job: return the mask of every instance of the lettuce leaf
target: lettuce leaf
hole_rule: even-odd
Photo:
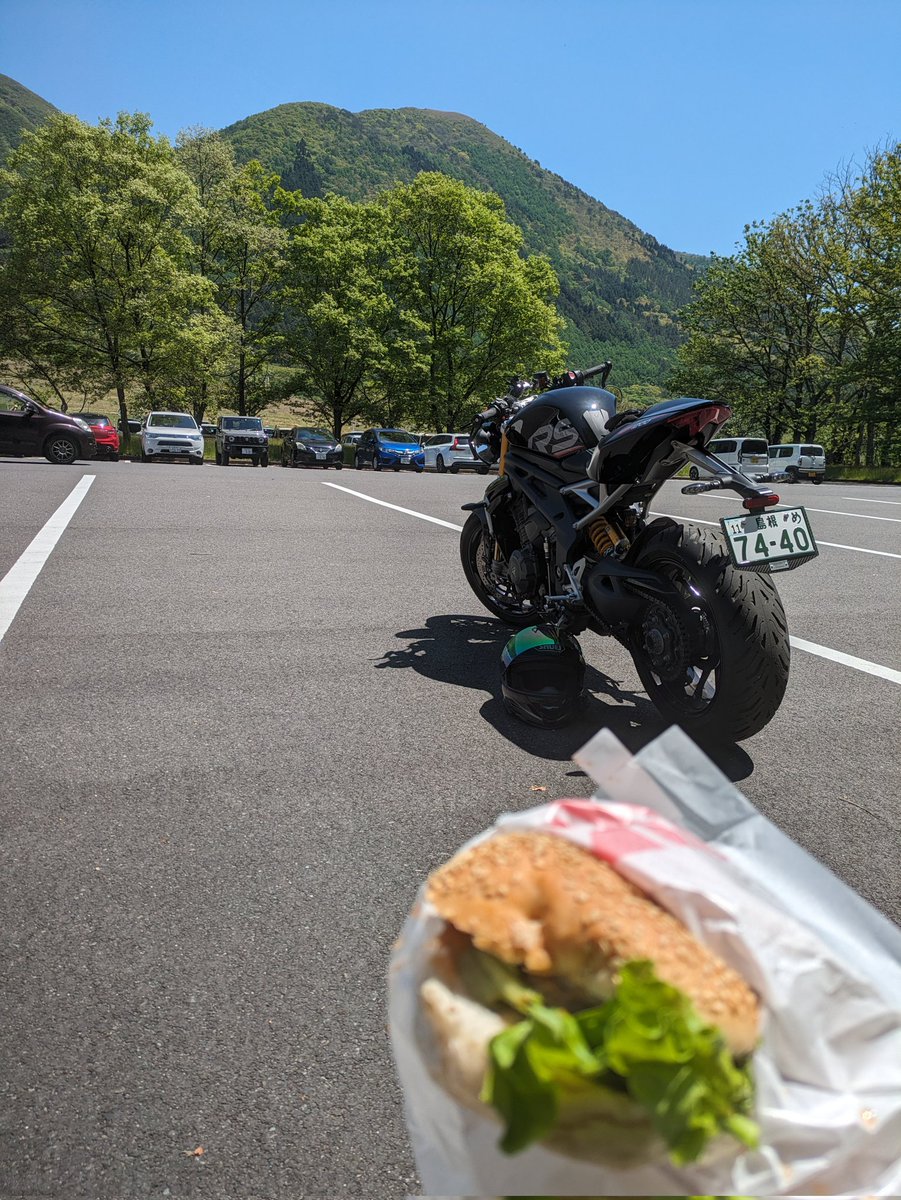
[[[678,1165],[697,1160],[712,1137],[725,1131],[747,1146],[758,1145],[758,1130],[750,1115],[753,1103],[753,1084],[748,1069],[735,1063],[719,1032],[700,1019],[687,995],[656,978],[651,962],[635,961],[623,965],[616,992],[606,1004],[574,1014],[544,1005],[539,994],[508,978],[511,969],[500,963],[500,971],[482,966],[494,980],[496,999],[508,994],[525,1018],[495,1037],[490,1044],[489,1066],[481,1098],[494,1106],[506,1124],[501,1147],[513,1154],[552,1131],[562,1106],[570,1104],[586,1108],[586,1093],[596,1090],[599,1110],[609,1109],[611,1091],[641,1106]]]

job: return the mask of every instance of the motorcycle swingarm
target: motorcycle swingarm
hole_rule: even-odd
[[[640,618],[648,603],[656,599],[669,603],[678,608],[685,602],[673,583],[657,573],[640,569],[609,556],[591,565],[582,576],[583,599],[589,610],[608,626],[634,625]]]

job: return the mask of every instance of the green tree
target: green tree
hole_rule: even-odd
[[[852,391],[848,369],[856,348],[853,287],[849,274],[847,215],[843,205],[825,201],[818,206],[808,202],[770,222],[746,227],[744,247],[735,257],[714,257],[708,272],[695,285],[695,300],[680,314],[689,337],[678,353],[678,365],[669,383],[674,389],[723,400],[735,408],[737,429],[765,435],[770,442],[813,439],[821,435],[823,423],[833,422]]]
[[[890,149],[874,153],[850,203],[856,238],[852,270],[858,283],[856,311],[862,328],[861,345],[856,374],[861,390],[856,458],[863,457],[867,465],[888,465],[901,459],[901,423],[898,418],[901,365],[901,142]]]
[[[268,405],[273,397],[267,386],[269,362],[281,344],[282,315],[280,301],[288,233],[280,225],[284,209],[276,200],[279,178],[253,161],[237,168],[232,148],[213,131],[193,129],[181,133],[177,145],[179,160],[194,181],[200,202],[199,219],[192,231],[195,270],[214,285],[218,306],[236,328],[224,390],[211,377],[194,408],[199,417],[209,402],[227,402],[242,414],[256,414]]]
[[[32,362],[44,362],[64,379],[79,379],[100,390],[115,388],[123,426],[127,419],[127,387],[139,383],[150,402],[191,385],[187,377],[198,368],[205,372],[226,343],[229,331],[209,316],[210,284],[190,270],[186,226],[196,219],[197,195],[190,178],[179,168],[167,139],[152,137],[148,116],[123,114],[90,127],[71,116],[56,114],[35,133],[26,135],[1,176],[0,223],[10,236],[0,274],[0,293],[13,339],[6,353],[26,355]]]
[[[509,377],[543,368],[556,369],[563,363],[562,322],[552,302],[559,285],[547,259],[539,255],[524,257],[522,231],[507,221],[502,200],[438,173],[422,173],[409,185],[397,186],[380,200],[388,213],[400,257],[395,300],[415,319],[422,355],[428,365],[425,386],[416,398],[414,414],[421,423],[433,429],[452,430],[461,428],[488,397],[504,393]]]
[[[280,197],[292,216],[284,294],[284,330],[283,361],[294,369],[286,387],[302,396],[338,437],[347,423],[386,400],[392,387],[406,395],[422,365],[417,349],[415,321],[398,306],[394,295],[404,287],[399,277],[398,257],[384,207],[371,204],[356,204],[333,195],[308,199],[282,192]]]

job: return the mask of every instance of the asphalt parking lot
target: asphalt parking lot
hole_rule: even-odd
[[[635,750],[662,730],[625,652],[613,642],[583,637],[594,697],[580,724],[561,733],[533,731],[508,718],[499,700],[499,658],[506,631],[478,606],[459,569],[456,527],[487,481],[476,476],[302,471],[100,463],[60,469],[38,461],[0,460],[0,576],[7,572],[84,475],[93,481],[0,641],[2,840],[3,1021],[0,1033],[0,1195],[71,1197],[398,1195],[417,1190],[385,1030],[384,976],[391,943],[427,871],[504,810],[590,790],[569,756],[604,723]],[[901,921],[898,875],[901,630],[901,488],[834,483],[785,487],[785,502],[806,504],[821,551],[816,562],[778,578],[796,645],[787,699],[771,725],[747,743],[718,749],[716,761],[762,811],[890,918]],[[660,493],[658,511],[710,524],[741,507],[735,497],[684,497],[674,482]]]

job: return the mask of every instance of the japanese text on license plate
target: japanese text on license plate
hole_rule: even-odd
[[[721,523],[735,565],[741,567],[767,562],[775,564],[788,562],[792,559],[815,556],[818,552],[816,544],[805,510],[801,508],[788,508],[773,511],[723,518]]]

